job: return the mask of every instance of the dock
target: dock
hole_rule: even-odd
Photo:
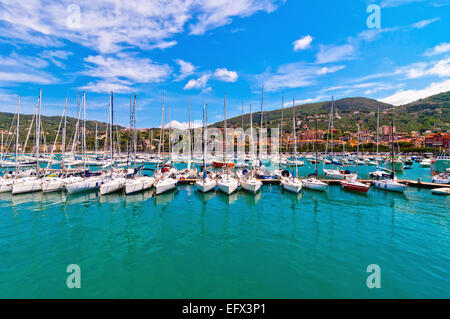
[[[439,184],[435,183],[410,180],[398,180],[398,182],[402,183],[409,186],[419,188],[430,189],[442,187],[450,187],[450,185],[446,184]],[[281,180],[275,179],[259,179],[265,185],[279,185]],[[177,182],[182,185],[193,185],[200,179],[182,179]],[[340,180],[325,179],[321,179],[321,181],[326,183],[329,185],[340,185]],[[359,181],[367,184],[371,184],[375,180],[370,179],[364,179]]]

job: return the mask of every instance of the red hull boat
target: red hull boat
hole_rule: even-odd
[[[230,163],[224,162],[213,162],[213,166],[217,168],[228,167],[232,168],[234,167],[234,163],[228,162]]]
[[[367,185],[357,181],[341,181],[341,186],[346,189],[348,190],[360,192],[367,193],[370,188],[370,185]]]

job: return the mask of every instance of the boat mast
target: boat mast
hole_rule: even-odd
[[[281,149],[282,147],[283,132],[283,128],[284,120],[283,122],[284,114],[284,96],[282,96],[282,100],[281,115],[281,121],[280,126],[281,130],[280,137],[280,158],[282,153]]]
[[[160,138],[158,150],[158,156],[157,169],[159,166],[159,162],[161,158],[161,145],[164,141],[163,137],[164,131],[164,116],[165,98],[165,90],[163,93],[163,101],[162,112],[162,116],[160,134]],[[163,162],[164,164],[164,159]],[[161,171],[162,173],[162,170]]]
[[[359,161],[359,151],[360,135],[360,127],[358,123],[357,125],[357,131],[358,129],[357,134],[357,161]],[[358,166],[359,166],[357,162],[356,165],[356,177],[358,173]]]
[[[114,158],[114,145],[113,140],[114,142],[113,135],[113,126],[114,128],[113,119],[113,93],[111,90],[110,99],[110,153],[111,159],[110,163],[111,169],[111,177],[113,172]]]
[[[17,113],[17,117],[16,136],[15,155],[15,177],[17,180],[18,172],[18,158],[17,156],[18,152],[19,134],[20,116],[20,95],[18,98]],[[2,134],[2,148],[3,146],[3,132]]]
[[[134,155],[133,168],[137,167],[136,166],[136,162],[137,144],[137,140],[136,121],[136,99],[137,95],[135,93],[134,97],[133,106],[133,141]]]
[[[84,91],[83,93],[83,98],[82,96],[83,102],[83,150],[84,154],[83,156],[84,162],[84,168],[85,170],[87,166],[86,165],[87,150],[86,145],[86,95]]]
[[[261,104],[260,121],[260,130],[259,147],[259,157],[261,160],[261,154],[263,143],[262,128],[263,130],[263,112],[264,94],[264,84],[262,87]]]
[[[189,97],[188,104],[188,119],[189,117],[188,129],[189,135],[188,133],[189,139],[189,144],[188,142],[189,148],[189,152],[190,160],[192,160],[192,146],[191,129],[191,106],[190,99]]]
[[[227,162],[226,164],[227,158],[227,125],[226,108],[226,96],[224,93],[224,138],[223,143],[224,161],[226,166],[228,166]]]
[[[315,173],[317,179],[318,177],[318,144],[317,146],[318,138],[318,120],[316,116],[315,120],[316,124],[315,141],[315,151],[316,155],[315,166]]]
[[[297,151],[296,134],[295,116],[295,100],[293,97],[293,105],[292,109],[293,121],[293,131],[294,149],[294,154],[295,168],[294,177],[296,177],[297,173]]]
[[[377,157],[379,157],[379,122],[380,110],[378,106],[377,122],[377,126],[376,141],[377,145],[376,147]],[[377,162],[378,164],[378,161]]]
[[[61,158],[62,165],[62,169],[64,169],[64,160],[65,150],[66,134],[67,116],[67,107],[68,99],[67,96],[65,100],[64,115],[64,122],[62,138],[61,153],[62,153]]]
[[[330,152],[331,150],[331,165],[333,170],[333,165],[334,161],[333,160],[334,156],[333,151],[334,153],[334,136],[333,138],[334,130],[334,116],[335,112],[334,107],[334,96],[332,96],[332,101],[331,124],[331,147]]]
[[[130,156],[131,148],[132,130],[132,97],[130,94],[130,98],[129,121],[129,134],[127,152],[127,169],[129,168],[130,164]]]
[[[97,122],[95,125],[95,153],[97,156],[98,148],[98,136],[97,138],[98,131]]]
[[[206,138],[207,132],[206,116],[205,107],[205,103],[203,103],[203,175],[202,177],[204,181],[206,178],[206,159],[205,161],[206,153],[206,142],[207,136]]]
[[[35,136],[36,140],[35,144],[36,150],[36,170],[38,176],[39,174],[40,169],[39,164],[39,152],[40,132],[40,120],[41,104],[42,94],[42,90],[40,90],[39,96],[39,100],[37,113],[36,128]]]
[[[249,148],[249,152],[251,160],[251,165],[252,175],[253,177],[254,161],[254,155],[253,148],[251,144],[254,144],[253,137],[253,128],[252,116],[252,104],[250,104],[250,135]]]
[[[392,163],[392,173],[395,178],[394,161],[394,112],[392,112],[391,132],[392,146],[391,156],[392,158],[391,165]]]

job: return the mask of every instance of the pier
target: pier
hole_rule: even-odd
[[[442,187],[450,187],[450,185],[446,184],[439,184],[435,183],[410,180],[398,180],[398,182],[402,183],[409,186],[419,188],[430,189]],[[259,179],[265,185],[279,185],[281,180],[276,179]],[[182,185],[193,185],[200,179],[182,179],[177,182]],[[321,179],[321,181],[326,183],[329,185],[340,185],[341,180]],[[367,184],[371,184],[375,180],[368,179],[359,180],[359,181]]]

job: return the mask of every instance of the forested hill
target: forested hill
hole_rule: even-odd
[[[393,107],[392,105],[375,100],[361,97],[344,98],[335,101],[336,116],[335,119],[335,128],[345,131],[355,131],[358,123],[362,129],[376,130],[376,114],[379,107],[380,110],[380,125],[389,125],[392,112],[394,109],[394,115],[395,123],[399,130],[405,132],[409,132],[414,130],[423,132],[427,130],[438,130],[445,131],[449,129],[450,116],[449,112],[450,106],[450,91],[449,91],[410,103],[406,105]],[[315,116],[319,116],[319,128],[323,130],[327,128],[331,105],[331,101],[305,104],[295,106],[295,112],[296,120],[310,126]],[[282,113],[284,120],[284,131],[290,132],[292,125],[292,107],[285,107],[287,108],[263,112],[263,125],[266,127],[277,127],[281,122]],[[241,126],[242,120],[242,116],[238,116],[227,120],[227,125],[231,127]],[[260,125],[260,112],[253,112],[253,123],[256,127]],[[244,114],[244,126],[248,126],[250,122],[250,118],[249,114]],[[210,125],[217,127],[223,127],[223,121]]]

